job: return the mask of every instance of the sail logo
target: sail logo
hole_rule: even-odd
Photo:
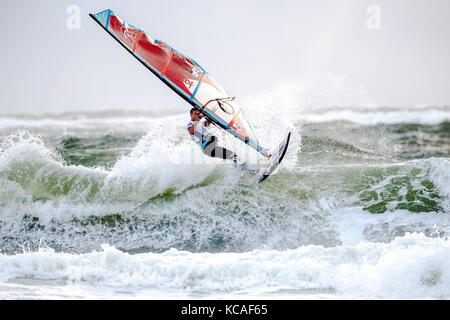
[[[198,83],[199,82],[195,80],[191,80],[186,78],[183,82],[187,89],[192,93],[197,85]]]
[[[199,75],[199,74],[196,68],[194,68],[196,67],[192,68],[191,72],[193,76],[197,78]]]
[[[128,27],[122,26],[121,29],[122,34],[124,35],[125,39],[129,40],[131,45],[133,44],[136,38],[138,33],[137,30],[133,30],[126,28]]]

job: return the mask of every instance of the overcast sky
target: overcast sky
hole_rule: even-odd
[[[127,110],[161,108],[185,108],[185,103],[129,54],[87,15],[109,8],[128,23],[138,27],[154,38],[162,40],[194,59],[225,87],[229,93],[242,99],[254,93],[269,90],[281,82],[307,78],[311,74],[325,73],[344,77],[355,85],[362,86],[373,98],[373,104],[384,105],[450,104],[450,1],[446,0],[326,0],[292,1],[232,0],[222,1],[200,0],[129,1],[110,0],[70,1],[54,0],[0,1],[0,25],[2,32],[2,49],[0,53],[0,113],[23,112],[92,110],[110,108]],[[81,9],[80,29],[67,29],[68,7],[74,4]],[[367,8],[372,5],[379,9],[379,13]]]

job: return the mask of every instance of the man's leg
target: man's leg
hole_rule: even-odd
[[[230,160],[234,160],[236,157],[235,153],[225,148],[216,146],[212,151],[211,154],[212,157],[215,157]]]
[[[249,171],[256,174],[259,170],[259,168],[249,168],[247,163],[243,162],[239,163],[240,162],[237,155],[233,152],[225,148],[217,146],[217,138],[213,136],[210,141],[206,141],[203,147],[204,153],[211,157],[220,158],[234,161],[234,165],[238,167],[243,170]]]
[[[217,146],[217,137],[213,136],[210,141],[206,142],[206,143],[203,149],[205,153],[206,154],[211,157],[220,158],[230,160],[237,161],[237,157],[235,153],[225,148]]]

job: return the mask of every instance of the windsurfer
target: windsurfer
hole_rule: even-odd
[[[236,165],[237,163],[237,155],[233,152],[225,148],[217,146],[218,141],[217,137],[211,134],[207,128],[210,124],[207,119],[204,118],[203,114],[199,112],[196,108],[191,108],[190,115],[191,121],[187,124],[186,128],[191,136],[192,140],[201,146],[203,152],[207,155],[211,157],[220,158],[229,160],[233,160]]]

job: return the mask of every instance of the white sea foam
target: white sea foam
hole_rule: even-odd
[[[205,157],[189,139],[184,129],[185,115],[152,118],[150,129],[126,155],[120,157],[111,169],[68,165],[39,136],[23,132],[4,137],[0,142],[0,198],[2,230],[12,236],[18,235],[6,229],[24,233],[22,219],[26,213],[39,218],[39,223],[47,227],[44,231],[28,232],[26,236],[58,242],[87,253],[73,254],[44,249],[32,252],[0,254],[0,298],[50,298],[91,297],[116,298],[121,296],[144,297],[232,297],[247,296],[278,297],[282,296],[309,297],[420,298],[450,298],[450,281],[449,266],[450,242],[441,235],[448,232],[450,162],[446,159],[436,158],[381,164],[380,168],[402,167],[397,176],[409,177],[411,186],[418,187],[427,178],[434,184],[444,211],[418,214],[400,210],[378,215],[370,214],[354,203],[357,192],[349,196],[341,185],[358,176],[358,164],[343,165],[339,168],[323,165],[313,168],[290,166],[289,157],[283,170],[300,175],[301,179],[291,180],[287,192],[276,194],[280,187],[277,183],[253,187],[240,180],[236,171],[223,172],[218,181],[199,187],[189,188],[206,180],[222,161]],[[151,203],[138,218],[157,217],[152,223],[167,223],[168,228],[150,230],[134,221],[129,222],[135,233],[126,233],[126,228],[109,231],[101,224],[88,228],[73,224],[73,217],[103,216],[125,211],[167,190],[183,194],[172,201]],[[235,253],[193,253],[174,249],[161,253],[127,254],[110,245],[104,245],[101,251],[85,250],[91,243],[94,248],[101,239],[121,247],[133,249],[140,245],[158,249],[193,241],[201,248],[217,235],[232,248],[238,247],[249,252]],[[390,228],[409,226],[422,233],[407,234],[394,239],[375,234],[386,224]],[[281,116],[279,122],[273,124],[273,130],[280,132],[300,123],[306,113],[299,112],[289,118]],[[381,189],[393,176],[379,169],[373,176],[382,179],[367,186]],[[53,234],[49,231],[53,227],[73,230]],[[270,114],[261,114],[259,123],[268,123]],[[269,133],[259,126],[257,130],[269,141]],[[74,237],[78,232],[87,232],[87,237]],[[366,235],[371,226],[374,230],[372,239]],[[435,232],[421,232],[436,225]],[[389,113],[393,110],[369,111],[375,113]],[[63,184],[68,182],[72,183],[67,191]],[[428,107],[416,111],[425,114]],[[294,164],[296,152],[291,148]],[[364,175],[365,163],[359,172]],[[303,245],[317,242],[324,245]],[[448,112],[443,109],[435,108],[438,112]],[[236,213],[228,206],[236,206]],[[56,224],[47,223],[55,218]]]
[[[249,291],[263,296],[277,290],[289,290],[293,292],[305,290],[332,290],[339,297],[388,298],[450,298],[450,241],[438,238],[428,238],[421,234],[408,234],[389,243],[362,242],[355,245],[326,248],[320,246],[310,245],[286,251],[260,250],[242,253],[193,253],[172,249],[161,254],[149,253],[131,255],[120,251],[113,247],[104,244],[103,250],[79,255],[56,252],[42,249],[36,252],[23,253],[12,256],[0,254],[0,278],[2,282],[13,282],[17,279],[35,279],[57,281],[66,281],[69,286],[78,283],[90,287],[103,286],[103,294],[122,288],[131,292],[138,296],[147,290],[170,296],[169,292],[188,297],[203,291],[204,295],[229,296],[244,291]],[[8,298],[8,292],[0,292],[1,298]]]
[[[199,148],[194,148],[190,141],[180,139],[164,126],[157,127],[142,138],[134,148],[131,153],[119,159],[113,168],[109,170],[102,168],[90,168],[79,165],[67,165],[56,152],[38,137],[23,131],[9,136],[2,140],[0,146],[0,173],[14,175],[14,180],[20,181],[23,188],[36,195],[45,190],[38,190],[45,185],[50,185],[52,180],[57,179],[61,182],[52,187],[55,191],[44,195],[54,199],[64,197],[75,200],[87,199],[94,188],[102,187],[96,198],[101,199],[105,197],[126,200],[146,200],[170,188],[181,191],[190,186],[199,183],[209,175],[218,162],[203,156]],[[70,190],[64,192],[63,183],[72,182]]]
[[[181,128],[168,118],[160,121],[158,125],[153,124],[153,128],[140,140],[130,153],[118,160],[107,176],[103,190],[117,189],[133,185],[139,195],[137,200],[142,200],[142,190],[153,190],[153,196],[172,188],[177,192],[183,191],[188,187],[202,182],[213,170],[220,161],[203,156],[202,151],[186,137],[182,138]],[[134,192],[130,188],[127,192],[127,197]]]

